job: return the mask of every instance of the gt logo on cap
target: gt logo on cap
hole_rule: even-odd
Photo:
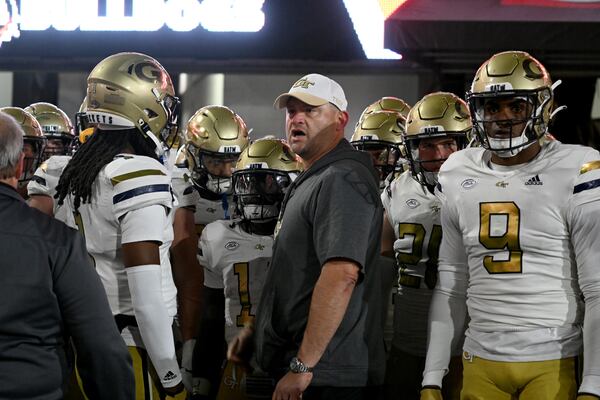
[[[315,84],[316,83],[312,82],[305,78],[303,78],[299,80],[292,86],[292,88],[301,87],[304,89],[308,89],[308,87]]]

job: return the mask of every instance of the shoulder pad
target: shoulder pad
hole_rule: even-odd
[[[118,219],[129,211],[157,204],[162,205],[170,209],[173,207],[173,197],[171,191],[171,178],[166,168],[156,160],[149,157],[133,155],[129,155],[122,157],[117,157],[105,167],[106,176],[113,188],[113,209]]]

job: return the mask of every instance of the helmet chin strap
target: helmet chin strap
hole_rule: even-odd
[[[165,149],[163,145],[157,138],[155,134],[151,131],[149,126],[141,119],[139,119],[138,122],[145,136],[150,139],[155,146],[155,153],[159,159],[162,159],[165,154]]]

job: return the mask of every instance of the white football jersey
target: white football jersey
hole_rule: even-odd
[[[59,219],[71,227],[75,227],[74,219],[72,214],[68,213],[64,207],[59,207],[56,199],[54,198],[60,177],[72,157],[64,155],[55,155],[44,161],[36,171],[32,179],[27,186],[28,196],[39,195],[47,196],[53,200],[54,205],[53,210],[55,218]]]
[[[119,314],[134,315],[127,277],[121,254],[121,235],[120,220],[127,212],[145,207],[156,205],[164,206],[168,214],[165,225],[151,231],[142,228],[134,235],[141,241],[160,241],[160,256],[162,275],[162,295],[170,316],[176,315],[176,289],[173,281],[168,249],[173,239],[172,221],[173,217],[173,196],[171,190],[171,177],[166,168],[157,161],[149,157],[127,154],[121,154],[101,169],[92,187],[92,197],[89,203],[82,203],[75,214],[78,227],[86,239],[86,247],[95,264],[96,270],[104,286],[113,315]],[[68,195],[65,204],[73,213],[72,198]]]
[[[410,171],[405,171],[391,183],[390,187],[382,193],[382,201],[390,223],[395,233],[394,251],[399,264],[399,279],[398,292],[394,300],[394,331],[393,346],[407,353],[424,357],[426,352],[428,311],[437,274],[437,259],[442,236],[441,231],[440,213],[441,205],[440,200],[414,179]]]
[[[218,289],[224,289],[225,301],[226,341],[231,341],[245,324],[253,321],[272,256],[273,236],[264,236],[247,233],[236,223],[230,221],[218,220],[207,225],[201,235],[199,246],[199,262],[205,269],[205,286]]]
[[[197,231],[199,235],[207,224],[219,220],[229,219],[233,217],[235,210],[235,206],[231,195],[217,200],[211,200],[201,197],[199,193],[194,187],[189,177],[189,172],[187,168],[175,166],[172,171],[173,176],[172,183],[173,189],[178,201],[178,207],[185,207],[194,208],[194,218]]]
[[[194,216],[196,227],[203,227],[214,221],[233,218],[235,210],[235,205],[232,196],[230,195],[224,196],[218,200],[211,200],[200,197],[196,205],[196,211]]]
[[[576,267],[566,215],[568,203],[581,167],[586,162],[600,158],[598,152],[588,147],[565,145],[556,140],[544,144],[538,156],[526,164],[509,167],[490,165],[488,152],[481,148],[471,148],[453,154],[442,166],[439,177],[443,207],[442,212],[443,238],[440,254],[439,270],[453,272],[462,279],[468,279],[467,304],[470,321],[464,346],[465,350],[483,358],[502,361],[536,361],[574,356],[580,353],[582,312],[581,295],[577,281]]]

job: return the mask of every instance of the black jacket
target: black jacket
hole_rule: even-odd
[[[76,348],[78,370],[89,398],[98,399],[134,399],[134,376],[128,351],[118,332],[109,308],[105,292],[88,256],[82,236],[62,223],[28,206],[12,187],[0,182],[0,399],[63,399],[64,387],[70,372],[65,350],[68,345],[66,337],[71,337]]]

